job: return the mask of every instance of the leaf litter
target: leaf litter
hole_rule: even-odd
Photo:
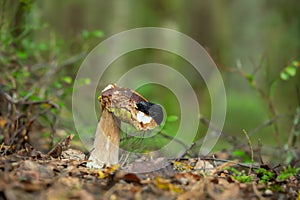
[[[3,144],[1,148],[0,169],[0,199],[103,199],[183,199],[293,199],[299,199],[299,171],[296,176],[292,176],[283,180],[276,179],[277,174],[274,170],[266,169],[266,171],[272,173],[269,180],[264,177],[263,170],[257,171],[257,174],[253,169],[251,181],[244,183],[233,177],[239,177],[234,173],[239,173],[246,169],[237,166],[238,161],[230,161],[216,164],[213,159],[185,158],[169,161],[169,165],[162,169],[147,173],[129,173],[124,170],[118,165],[111,166],[100,170],[96,169],[90,169],[86,167],[87,163],[86,155],[78,150],[70,148],[71,141],[74,136],[70,135],[58,143],[55,147],[45,154],[40,152],[28,144],[22,149],[14,153],[5,154],[7,148]],[[264,183],[262,177],[269,181]],[[237,172],[232,169],[238,169]]]

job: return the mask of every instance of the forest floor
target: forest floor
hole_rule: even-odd
[[[46,154],[41,153],[29,145],[25,145],[25,148],[13,153],[9,153],[9,147],[1,145],[0,172],[0,199],[83,199],[87,200],[94,199],[199,199],[295,199],[299,200],[300,177],[299,170],[295,176],[289,176],[283,180],[279,180],[280,173],[274,169],[270,169],[267,165],[261,167],[259,172],[254,165],[252,169],[246,166],[238,166],[237,161],[217,162],[213,159],[207,159],[201,160],[197,158],[180,159],[168,161],[169,165],[162,169],[153,172],[138,174],[127,172],[121,169],[118,165],[100,170],[86,168],[87,161],[85,154],[78,150],[68,148],[70,141],[59,143],[54,149]]]

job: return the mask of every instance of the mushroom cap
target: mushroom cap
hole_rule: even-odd
[[[161,123],[163,120],[163,111],[161,107],[161,106],[158,105],[150,102],[145,102],[141,101],[143,102],[139,102],[135,105],[137,105],[137,109],[142,112],[150,116],[155,120],[157,124],[161,124]]]
[[[128,123],[135,127],[137,130],[144,131],[153,129],[157,127],[161,122],[163,118],[163,114],[162,110],[160,106],[152,103],[135,91],[130,89],[116,86],[116,84],[110,84],[103,90],[101,95],[98,99],[101,101],[102,109],[106,109],[114,114],[114,116],[118,118],[118,120]]]

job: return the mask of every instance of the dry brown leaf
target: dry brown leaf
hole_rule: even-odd
[[[204,173],[209,175],[213,175],[211,174],[215,173],[215,169],[212,164],[211,165],[208,161],[204,160],[198,160],[194,168],[196,170],[197,170],[198,173]]]
[[[124,175],[123,178],[124,181],[132,183],[136,183],[140,184],[141,182],[141,181],[137,176],[137,175],[132,173],[128,173]]]
[[[207,179],[205,179],[203,180],[198,182],[194,184],[193,185],[190,189],[191,190],[188,190],[182,194],[178,196],[178,200],[182,200],[197,199],[206,199],[206,192],[203,190],[205,190],[205,186],[207,181]]]
[[[222,171],[226,168],[232,166],[233,166],[239,163],[239,161],[237,160],[233,160],[235,161],[229,161],[225,163],[224,163],[221,165],[215,168],[215,170],[214,174],[216,174]]]
[[[59,142],[55,147],[50,150],[47,154],[48,155],[54,158],[57,158],[61,156],[62,152],[62,151],[67,150],[70,146],[71,141],[74,136],[75,135],[71,134],[64,139]]]
[[[226,200],[236,199],[238,197],[239,193],[239,188],[238,184],[233,183],[229,183],[224,179],[220,179],[217,185],[211,182],[207,183],[206,188],[209,195],[210,196],[214,199],[219,200],[219,199]]]

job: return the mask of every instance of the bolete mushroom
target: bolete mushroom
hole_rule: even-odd
[[[86,165],[91,168],[101,168],[112,165],[117,164],[119,160],[120,129],[120,123],[124,122],[129,124],[139,131],[145,131],[154,129],[163,121],[163,113],[162,108],[158,105],[150,102],[139,94],[131,89],[118,87],[114,84],[110,84],[104,89],[99,97],[100,103],[101,101],[102,113],[96,131],[93,149],[89,158],[90,162]]]

